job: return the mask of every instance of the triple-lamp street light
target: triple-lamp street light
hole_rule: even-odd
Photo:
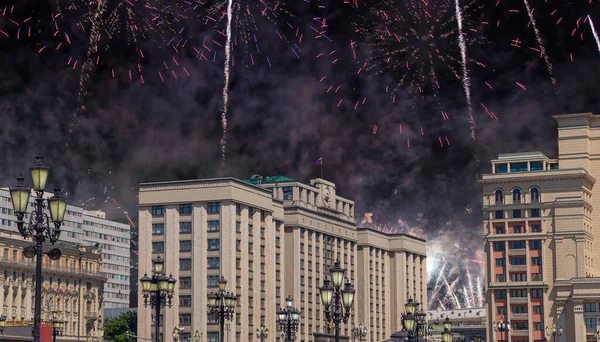
[[[140,280],[142,287],[144,302],[144,306],[147,307],[155,308],[155,338],[156,342],[160,342],[160,314],[161,308],[166,306],[171,307],[176,280],[172,276],[166,277],[164,268],[165,264],[163,259],[159,256],[151,262],[153,262],[152,278],[148,277],[146,273]]]
[[[286,308],[277,311],[278,319],[278,324],[279,324],[283,341],[288,342],[292,342],[295,337],[295,333],[297,332],[300,320],[300,310],[293,307],[293,299],[290,294],[286,299]]]
[[[443,323],[443,327],[442,338],[443,342],[452,342],[452,338],[453,339],[451,330],[452,328],[452,324],[448,317],[447,316]]]
[[[548,337],[552,337],[553,341],[553,342],[556,340],[556,336],[561,336],[563,332],[563,328],[561,327],[557,328],[555,323],[553,322],[551,326],[547,326],[545,330],[546,330],[546,334]]]
[[[359,322],[359,326],[352,329],[353,339],[354,341],[357,337],[359,340],[359,342],[362,342],[363,338],[364,338],[367,336],[368,332],[368,328],[361,322],[360,324]]]
[[[234,294],[226,291],[227,280],[222,275],[218,282],[218,287],[219,291],[216,293],[212,292],[207,295],[208,299],[208,313],[219,320],[220,334],[220,338],[219,342],[224,342],[224,332],[225,320],[233,320],[235,310],[237,303],[237,296]]]
[[[509,332],[510,330],[510,323],[509,321],[505,322],[504,321],[502,317],[501,317],[499,322],[497,324],[494,320],[493,324],[495,333],[496,332],[500,332],[501,333],[501,337],[504,341],[505,339],[505,333]]]
[[[341,268],[340,261],[336,260],[334,264],[330,269],[331,282],[328,278],[325,278],[323,287],[320,288],[321,299],[325,308],[325,314],[327,321],[333,321],[335,328],[335,342],[340,342],[340,331],[342,322],[347,323],[350,317],[351,309],[353,304],[355,292],[353,285],[347,279],[344,287],[342,288],[345,273],[345,269]]]
[[[62,333],[64,329],[64,321],[58,319],[58,314],[56,310],[52,310],[52,317],[51,321],[52,327],[52,338],[53,342],[56,342],[56,339],[58,335],[62,335]]]
[[[262,342],[268,337],[268,334],[269,330],[263,325],[260,326],[260,327],[256,329],[256,335],[258,339]]]
[[[21,235],[25,238],[31,238],[36,246],[27,247],[28,254],[36,256],[35,299],[34,326],[34,342],[41,342],[40,331],[41,327],[42,267],[43,242],[48,240],[53,244],[58,240],[61,232],[60,227],[66,211],[67,202],[61,195],[62,189],[55,183],[54,194],[51,198],[43,198],[50,168],[43,164],[43,157],[38,153],[35,164],[30,168],[30,172],[35,193],[34,210],[30,213],[28,225],[23,220],[27,210],[32,189],[24,185],[24,178],[20,175],[17,179],[17,185],[9,189],[12,201],[14,213],[17,218],[17,227]],[[60,250],[54,248],[49,255],[53,260],[60,258]],[[50,217],[46,213],[47,208],[49,209]]]
[[[402,320],[407,331],[409,340],[410,342],[414,337],[417,341],[420,337],[424,337],[429,333],[427,324],[426,319],[426,314],[418,309],[420,303],[414,301],[410,297],[408,301],[405,305],[405,312],[402,316]]]

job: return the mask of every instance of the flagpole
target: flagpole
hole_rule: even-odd
[[[321,166],[320,164],[321,168],[321,179],[325,179],[323,177],[323,161],[321,156]]]

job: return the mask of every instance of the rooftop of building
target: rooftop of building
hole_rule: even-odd
[[[367,231],[375,233],[380,234],[387,237],[405,237],[409,239],[412,239],[417,241],[426,242],[426,240],[422,238],[412,235],[404,233],[391,233],[383,232],[379,230],[369,227],[357,227],[357,231]]]
[[[281,175],[271,176],[266,176],[254,175],[249,179],[243,180],[245,182],[256,185],[268,184],[289,183],[302,183],[306,184],[305,182],[285,176]]]
[[[145,182],[139,184],[140,192],[145,190],[149,191],[158,190],[157,187],[166,187],[168,191],[173,189],[183,185],[206,184],[214,183],[229,182],[244,186],[248,186],[261,191],[270,193],[272,192],[254,184],[249,183],[233,177],[224,177],[220,178],[193,179],[185,180],[165,181]]]

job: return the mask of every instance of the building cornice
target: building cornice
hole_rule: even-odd
[[[387,233],[368,227],[359,227],[361,228],[357,228],[357,232],[370,232],[378,234],[388,238],[393,237],[403,237],[409,239],[410,239],[421,242],[426,242],[426,240],[415,236],[404,233]]]
[[[250,188],[271,196],[272,192],[271,191],[260,186],[248,183],[233,177],[226,177],[222,178],[202,179],[187,180],[154,182],[139,183],[139,192],[160,191],[179,190],[217,187],[219,186],[223,187],[235,184],[244,187]]]
[[[595,183],[596,179],[592,176],[584,168],[579,168],[577,169],[549,170],[542,171],[506,173],[484,174],[482,179],[478,180],[479,184],[486,185],[502,184],[509,183],[514,184],[515,182],[526,181],[536,181],[540,182],[551,181],[567,180],[580,179],[587,180],[593,184]]]

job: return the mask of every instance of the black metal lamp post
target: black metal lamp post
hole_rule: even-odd
[[[293,308],[293,299],[290,294],[286,299],[286,308],[277,311],[278,319],[278,323],[280,327],[281,332],[282,340],[286,342],[292,342],[298,329],[300,320],[300,310]]]
[[[546,334],[548,337],[552,337],[553,341],[554,342],[555,342],[556,338],[556,336],[561,336],[563,332],[563,328],[561,327],[557,328],[554,322],[553,322],[551,326],[547,326],[546,329]]]
[[[345,269],[341,268],[340,261],[336,260],[334,264],[330,269],[331,283],[329,279],[325,278],[323,287],[320,288],[321,299],[325,308],[325,315],[327,320],[333,321],[335,328],[335,342],[340,342],[340,327],[342,322],[347,323],[350,317],[350,314],[354,299],[355,291],[353,285],[347,280],[343,288],[342,288],[345,271]]]
[[[499,322],[497,324],[494,320],[493,324],[495,333],[496,332],[501,332],[501,337],[504,341],[505,339],[505,335],[509,330],[510,332],[510,323],[509,321],[505,322],[504,321],[502,317],[501,317]]]
[[[368,328],[361,322],[358,327],[353,328],[352,333],[353,331],[353,339],[359,338],[359,342],[360,342],[367,336],[368,332]]]
[[[256,329],[256,334],[257,338],[261,340],[261,342],[263,342],[268,336],[269,329],[262,325],[260,327]]]
[[[60,320],[57,315],[57,311],[52,311],[52,318],[51,322],[52,326],[52,334],[53,342],[56,342],[56,339],[58,335],[62,335],[62,334],[64,327],[64,321]]]
[[[237,303],[237,296],[234,294],[226,291],[227,280],[222,276],[218,282],[219,291],[217,293],[211,292],[208,296],[208,313],[219,319],[220,333],[220,342],[224,342],[224,332],[225,320],[233,320],[235,310]]]
[[[450,321],[448,317],[447,316],[443,323],[443,327],[442,338],[443,342],[452,342],[452,335],[451,331],[452,327],[452,323]]]
[[[0,334],[3,334],[4,332],[4,328],[6,320],[6,316],[2,315],[0,317]]]
[[[24,238],[31,238],[35,244],[36,266],[35,291],[34,336],[34,342],[40,342],[41,312],[41,302],[42,296],[41,292],[42,278],[42,250],[43,244],[47,239],[53,244],[58,240],[61,232],[60,228],[66,212],[67,201],[61,195],[62,189],[55,183],[54,196],[47,199],[43,197],[50,168],[42,163],[43,158],[39,153],[36,158],[36,162],[30,169],[33,185],[33,189],[36,194],[34,205],[34,209],[30,214],[29,221],[26,225],[23,219],[27,211],[31,189],[23,184],[24,178],[21,176],[17,177],[17,185],[9,189],[11,197],[18,230]],[[55,257],[60,259],[60,250],[54,249]],[[50,214],[50,218],[45,211],[48,207]]]
[[[167,306],[171,308],[174,289],[176,281],[172,276],[167,277],[164,272],[164,261],[160,256],[153,260],[152,278],[148,277],[146,273],[140,280],[141,281],[145,307],[155,308],[155,338],[156,342],[160,342],[160,314],[161,308]]]

